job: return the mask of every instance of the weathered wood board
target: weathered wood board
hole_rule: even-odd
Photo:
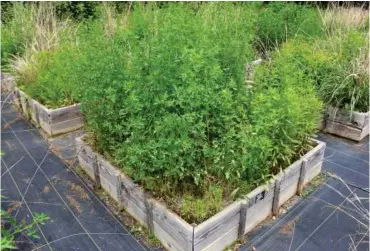
[[[153,207],[152,211],[153,219],[153,231],[157,237],[164,245],[164,246],[170,250],[183,251],[193,251],[193,227],[178,216],[174,213],[166,208],[165,206],[158,202],[153,200]]]
[[[251,230],[270,215],[272,212],[273,203],[274,199],[275,187],[275,182],[269,182],[271,183],[263,186],[259,186],[247,195],[248,200],[247,213],[245,225],[245,234]]]
[[[331,107],[327,107],[325,113],[326,111],[325,118],[325,127],[323,130],[326,132],[346,138],[351,139],[356,141],[360,141],[366,137],[369,133],[369,112],[363,113],[352,111],[354,112],[339,109]]]
[[[322,161],[323,161],[325,151],[326,147],[326,143],[314,140],[317,144],[314,148],[305,155],[302,157],[307,160],[306,166],[306,170],[305,177],[303,182],[303,186],[304,186],[308,183],[316,176],[321,172]]]
[[[350,125],[356,128],[360,129],[369,124],[369,113],[364,113],[353,111],[349,111],[336,108],[328,106],[326,109],[326,119],[344,124]]]
[[[21,108],[23,114],[35,124],[43,129],[49,136],[53,136],[73,131],[83,127],[84,123],[83,117],[80,104],[73,105],[55,109],[49,109],[30,97],[22,91],[17,88],[14,88],[14,102],[17,107]]]
[[[301,172],[302,160],[300,159],[292,164],[292,165],[283,171],[284,174],[281,181],[280,186],[280,193],[279,197],[278,206],[279,207],[285,203],[287,201],[293,196],[295,195],[297,191],[300,174]]]
[[[217,240],[217,243],[220,242],[224,245],[228,245],[235,241],[238,237],[238,230],[240,222],[240,215],[241,201],[237,201],[232,204],[220,212],[204,222],[194,228],[194,251],[203,250],[215,250],[214,248],[220,245],[215,243]]]

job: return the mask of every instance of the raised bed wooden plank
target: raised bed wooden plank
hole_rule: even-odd
[[[72,112],[80,112],[81,106],[80,104],[74,104],[76,105],[72,105],[59,108],[53,109],[50,114],[52,119],[58,119],[59,117]]]
[[[29,104],[31,116],[31,120],[37,125],[39,125],[39,118],[38,111],[39,103],[33,100],[34,99],[29,99]]]
[[[50,118],[49,113],[50,113],[49,109],[44,106],[36,101],[38,104],[38,115],[40,122],[41,120],[44,121],[46,123],[50,124],[49,121],[50,123]]]
[[[364,137],[368,135],[368,131],[364,134],[362,129],[357,128],[350,125],[343,124],[335,121],[327,120],[326,119],[326,123],[325,132],[326,132],[343,137],[357,141],[361,141]]]
[[[223,236],[216,240],[211,244],[202,250],[203,251],[220,251],[226,249],[224,248],[228,246],[231,244],[236,240],[235,237],[236,236],[238,235],[238,226],[235,226],[223,235]]]
[[[359,138],[360,139],[359,141],[363,140],[365,137],[369,135],[370,126],[369,122],[368,124],[366,124],[362,130],[362,132]]]
[[[85,172],[92,180],[95,180],[94,171],[92,166],[88,163],[79,155],[78,158],[79,164],[81,167]]]
[[[133,201],[131,202],[135,204],[144,212],[146,212],[147,208],[146,202],[147,198],[147,197],[143,189],[142,189],[129,178],[122,173],[120,178],[121,182],[121,196],[124,200],[128,200]]]
[[[101,177],[105,179],[112,184],[117,187],[118,186],[120,186],[120,184],[117,184],[117,176],[121,175],[120,174],[120,172],[101,156],[102,155],[96,154],[97,156],[97,162],[100,170],[99,171]]]
[[[320,173],[322,168],[322,162],[320,162],[315,165],[316,166],[311,167],[309,171],[307,171],[303,184],[303,187],[307,185],[310,181]]]
[[[56,135],[73,131],[83,127],[84,124],[83,119],[82,117],[76,117],[76,118],[69,120],[57,123],[54,124],[52,120],[50,123],[50,128],[52,135]]]
[[[98,154],[97,155],[97,165],[99,169],[100,182],[102,187],[118,202],[120,198],[118,189],[119,190],[121,187],[121,182],[120,178],[117,178],[121,175],[120,174],[111,164],[103,159],[103,157]]]
[[[355,128],[361,129],[366,126],[369,122],[369,113],[364,113],[353,111],[348,111],[332,107],[327,107],[326,110],[326,119],[351,126]]]
[[[144,210],[135,203],[134,202],[129,195],[122,190],[121,191],[120,202],[128,213],[144,226],[148,227],[148,215],[145,208]]]
[[[304,183],[306,179],[307,167],[307,160],[305,159],[303,159],[301,168],[299,180],[297,190],[297,194],[300,196],[302,194],[304,186]]]
[[[24,115],[29,119],[31,115],[30,110],[28,99],[28,97],[24,92],[20,91],[19,90],[20,97],[21,107]]]
[[[249,232],[252,229],[256,226],[266,218],[272,213],[272,209],[275,189],[275,180],[270,180],[269,184],[263,186],[259,186],[247,195],[248,203],[247,213],[245,227],[245,233]]]
[[[100,184],[103,189],[114,199],[118,202],[119,202],[119,196],[117,192],[117,186],[116,186],[106,179],[101,175],[100,176]]]
[[[80,165],[84,171],[88,174],[89,174],[90,178],[95,181],[94,166],[96,159],[92,150],[88,145],[84,143],[81,137],[77,138],[76,139],[76,144],[79,161],[80,161]]]
[[[303,183],[303,187],[304,186],[309,182],[316,176],[321,172],[322,161],[324,156],[326,145],[326,143],[318,141],[315,141],[319,144],[317,146],[305,155],[304,156],[304,160],[305,158],[307,162],[306,165],[306,171],[305,178]]]
[[[71,120],[77,117],[82,117],[81,106],[80,104],[75,104],[77,105],[73,105],[65,107],[54,109],[50,111],[50,119],[52,122],[53,123],[59,123],[65,121]]]
[[[301,159],[291,164],[288,168],[284,170],[284,175],[282,180],[281,181],[280,186],[280,190],[278,207],[279,207],[287,201],[293,196],[296,194],[298,188],[298,184],[301,171],[302,161]]]
[[[56,135],[73,131],[83,127],[84,123],[80,104],[64,107],[56,109],[49,109],[30,97],[22,91],[15,87],[14,92],[14,96],[17,97],[19,96],[19,99],[15,98],[15,102],[16,106],[20,107],[26,117],[32,120],[35,124],[39,126],[50,136],[54,136]]]
[[[309,171],[312,167],[317,165],[318,163],[322,161],[324,154],[326,146],[327,145],[323,142],[321,142],[315,141],[318,143],[313,149],[303,156],[303,158],[307,160],[307,169],[308,173]]]
[[[187,251],[193,251],[193,227],[167,208],[163,205],[157,201],[153,201],[153,230],[158,239],[170,250]]]
[[[218,240],[223,237],[223,242],[226,246],[238,239],[238,231],[232,233],[235,235],[227,234],[229,231],[235,228],[239,229],[240,219],[241,201],[236,201],[226,208],[206,221],[195,227],[194,232],[194,251],[203,250],[209,246],[214,242]]]
[[[18,109],[21,109],[20,95],[19,90],[18,88],[14,88],[13,93],[13,97],[14,103]]]

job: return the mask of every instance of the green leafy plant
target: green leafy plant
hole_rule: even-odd
[[[11,5],[7,5],[7,16],[9,16],[7,20],[1,20],[1,63],[3,67],[9,64],[10,61],[14,55],[22,55],[27,47],[31,45],[32,39],[32,35],[35,31],[35,26],[32,21],[32,17],[35,13],[35,9],[31,5],[22,3],[12,3]]]
[[[203,221],[207,219],[209,215],[213,215],[220,211],[223,207],[223,188],[217,187],[211,185],[205,193],[203,198],[197,198],[192,195],[184,195],[182,199],[181,212],[185,217],[188,222],[199,221]]]
[[[39,224],[43,225],[47,221],[50,219],[48,216],[43,213],[34,213],[33,216],[32,222],[28,224],[17,222],[15,218],[8,214],[5,210],[1,209],[1,239],[0,246],[1,250],[17,249],[16,242],[17,237],[21,235],[25,235],[32,238],[36,239],[40,238],[37,233],[37,225]]]
[[[271,2],[262,8],[260,15],[258,16],[257,29],[257,46],[261,51],[266,51],[279,46],[281,43],[298,36],[303,36],[305,40],[311,40],[324,34],[322,22],[318,11],[314,8],[308,5],[302,5],[294,3],[280,2]]]
[[[125,27],[117,30],[105,38],[104,25],[97,23],[90,25],[84,36],[92,37],[79,45],[83,60],[74,83],[79,83],[81,99],[94,146],[132,178],[156,196],[165,199],[170,206],[185,218],[198,222],[210,216],[224,204],[219,200],[231,200],[249,191],[295,160],[310,147],[309,139],[315,131],[321,108],[310,81],[304,78],[303,73],[288,77],[278,75],[273,76],[275,88],[269,88],[270,79],[257,78],[251,91],[245,87],[245,64],[255,58],[252,43],[254,39],[255,9],[247,5],[219,3],[209,3],[190,8],[187,4],[170,4],[164,8],[158,8],[153,4],[135,6]],[[209,191],[210,186],[218,186],[217,195]],[[194,214],[190,212],[191,205],[199,207]],[[306,99],[308,103],[302,106],[301,99]],[[202,199],[207,206],[201,206]]]
[[[279,65],[285,64],[285,71],[288,72],[293,70],[303,70],[306,75],[314,81],[317,92],[320,98],[327,104],[336,107],[353,111],[367,112],[369,105],[369,99],[368,95],[369,91],[369,81],[368,70],[369,62],[368,37],[364,32],[353,29],[335,34],[329,35],[326,38],[317,40],[313,43],[307,43],[299,40],[291,41],[282,46],[280,52],[276,54],[274,61]]]
[[[292,71],[283,61],[262,65],[257,71],[250,89],[245,84],[245,65],[256,58],[253,44],[256,39],[257,9],[259,5],[244,3],[167,3],[162,5],[151,3],[135,3],[123,12],[115,12],[111,5],[103,4],[104,10],[98,18],[90,19],[80,23],[73,39],[67,39],[51,50],[41,50],[34,54],[35,68],[24,81],[22,87],[29,94],[51,108],[81,101],[90,137],[88,142],[154,196],[165,200],[170,207],[187,220],[198,223],[217,212],[224,205],[253,189],[290,164],[311,147],[310,137],[315,133],[321,110],[321,103],[316,97],[313,80],[302,70]]]

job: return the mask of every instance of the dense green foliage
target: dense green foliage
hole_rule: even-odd
[[[119,73],[109,74],[108,79],[89,79],[90,85],[86,86],[83,100],[85,104],[87,120],[102,149],[109,150],[117,163],[121,164],[127,173],[136,180],[143,182],[147,188],[156,187],[160,177],[167,177],[160,183],[167,190],[191,183],[201,186],[206,176],[218,176],[223,179],[229,179],[239,172],[242,165],[240,142],[247,132],[244,128],[246,117],[245,107],[247,99],[244,81],[244,64],[253,58],[253,52],[249,42],[254,36],[248,32],[254,25],[252,11],[230,5],[211,4],[205,5],[195,12],[183,5],[174,5],[164,9],[137,9],[132,14],[129,31],[117,35],[119,41],[115,41],[105,52],[108,64],[102,70],[111,66],[114,61],[123,65],[119,68],[115,66],[113,70],[120,69]],[[121,43],[120,54],[114,49]],[[231,147],[235,155],[229,152]]]
[[[324,39],[317,40],[313,43],[308,43],[301,41],[292,41],[284,45],[279,54],[275,57],[274,61],[279,62],[278,66],[284,65],[284,69],[278,68],[274,70],[278,71],[284,71],[288,73],[292,71],[301,70],[315,83],[318,94],[325,103],[335,107],[364,112],[367,112],[369,108],[369,78],[368,71],[369,59],[368,38],[367,34],[360,31],[350,30],[350,31],[339,34],[333,34]]]
[[[131,14],[131,18],[127,25],[108,34],[110,39],[101,39],[110,29],[97,22],[89,25],[89,29],[81,32],[79,64],[73,67],[78,73],[71,78],[81,87],[78,92],[82,101],[89,129],[93,133],[97,147],[105,153],[131,177],[157,196],[165,197],[185,219],[197,221],[207,218],[223,206],[219,196],[230,198],[244,193],[289,164],[309,147],[308,139],[315,130],[320,114],[321,104],[315,96],[311,82],[303,78],[300,73],[289,78],[284,76],[275,80],[276,86],[270,86],[271,79],[257,78],[253,89],[248,91],[245,84],[245,64],[254,58],[252,46],[254,35],[255,15],[253,9],[231,4],[218,4],[198,5],[196,13],[186,5],[171,5],[166,8],[136,8]],[[180,202],[171,200],[182,194],[184,198]],[[308,101],[306,105],[301,104],[302,96]],[[206,205],[201,206],[204,199],[210,202]],[[193,211],[185,209],[192,207],[198,208]]]
[[[283,42],[298,36],[303,36],[305,40],[317,38],[323,34],[323,29],[321,20],[318,11],[310,6],[293,3],[279,2],[271,2],[262,9],[257,21],[257,47],[261,50],[265,51],[278,46]]]
[[[76,2],[64,2],[57,5],[60,16],[67,16],[80,21],[58,33],[57,47],[35,51],[28,71],[19,77],[19,84],[30,95],[51,108],[81,102],[85,115],[90,142],[113,163],[157,197],[164,198],[171,207],[187,220],[199,222],[220,210],[227,201],[237,198],[268,179],[310,149],[309,139],[315,132],[323,107],[316,94],[331,105],[346,106],[349,90],[361,95],[354,107],[365,107],[366,85],[355,85],[367,81],[365,75],[351,75],[347,82],[346,75],[363,52],[366,42],[362,33],[355,31],[344,40],[331,34],[325,38],[319,16],[315,9],[296,4],[274,3],[262,6],[246,3],[136,3],[119,12],[116,5],[81,4]],[[258,57],[259,52],[255,50],[256,40],[259,49],[271,49],[281,43],[280,51],[272,53],[273,61],[258,66],[250,84],[245,82],[246,64]],[[14,46],[16,35],[6,36],[8,47]],[[345,88],[332,92],[342,79],[346,79]],[[17,30],[9,25],[3,34]]]
[[[11,16],[22,16],[22,18],[9,18],[5,24],[3,20],[1,22],[1,61],[2,67],[8,64],[13,55],[20,55],[24,52],[26,47],[31,46],[32,40],[32,34],[35,29],[35,24],[27,20],[30,19],[32,11],[30,7],[23,4],[17,3],[8,8],[7,14]]]

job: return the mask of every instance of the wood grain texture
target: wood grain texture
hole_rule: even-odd
[[[307,170],[305,178],[304,180],[303,187],[304,187],[314,178],[321,172],[322,166],[322,162],[320,162],[317,164],[308,171]]]
[[[275,180],[275,186],[273,198],[272,211],[273,215],[278,216],[279,214],[280,205],[280,201],[281,183],[282,179],[280,178]]]
[[[145,200],[147,199],[147,195],[145,193],[143,189],[136,184],[128,177],[121,173],[121,196],[124,196],[125,199],[129,199],[130,200],[134,203],[144,212],[146,212],[146,204]]]
[[[19,90],[20,98],[20,99],[22,111],[24,115],[27,119],[30,119],[30,109],[28,100],[29,98],[24,92],[20,91]]]
[[[280,191],[278,203],[278,208],[282,205],[287,201],[293,196],[296,195],[300,174],[302,162],[302,158],[292,164],[288,168],[283,171],[284,175],[281,181],[280,186]]]
[[[93,180],[95,180],[95,176],[94,171],[92,166],[88,163],[79,155],[78,158],[79,164],[83,171]]]
[[[49,113],[50,113],[49,109],[47,108],[41,104],[37,102],[38,104],[38,116],[40,121],[42,120],[46,123],[50,124],[50,117]]]
[[[297,191],[297,195],[301,195],[303,191],[305,179],[306,179],[307,167],[307,160],[305,159],[303,159],[302,162],[300,174],[298,184]]]
[[[235,227],[231,229],[218,239],[216,240],[211,244],[203,249],[202,251],[220,251],[226,249],[224,248],[228,246],[237,240],[234,238],[238,235],[238,231],[239,227],[237,226],[235,226]]]
[[[170,210],[169,210],[162,204],[158,202],[153,200],[153,228],[155,234],[160,241],[171,250],[192,251],[193,249],[193,227],[182,219],[177,215]]]
[[[77,118],[82,118],[81,105],[79,104],[75,104],[77,105],[68,106],[51,110],[50,113],[50,117],[51,123],[55,124],[58,123],[71,120]]]
[[[232,229],[236,227],[239,228],[240,220],[240,215],[241,201],[236,201],[226,208],[206,221],[195,227],[194,232],[194,251],[202,250],[223,236]],[[232,242],[238,239],[238,232],[237,230],[235,236],[232,236],[233,238]],[[226,243],[231,240],[225,240],[225,248],[228,244]],[[246,201],[243,202],[246,204]]]
[[[50,125],[51,131],[52,136],[53,136],[69,132],[76,130],[84,126],[84,122],[82,117],[76,117],[76,118],[57,123],[54,124],[53,121],[50,121]]]
[[[87,144],[83,142],[83,135],[82,137],[76,138],[76,144],[79,163],[81,167],[90,177],[94,182],[95,180],[94,167],[94,161],[95,163],[96,159],[94,156],[93,150]]]
[[[35,124],[39,126],[50,136],[55,136],[61,134],[70,132],[76,130],[84,126],[84,120],[82,115],[81,108],[80,104],[65,107],[54,109],[49,109],[47,108],[37,101],[31,98],[26,94],[22,91],[15,87],[14,92],[14,96],[19,96],[19,99],[15,99],[15,104],[20,107],[23,113],[27,118],[32,120]]]
[[[51,118],[56,120],[65,115],[81,112],[81,105],[79,104],[74,104],[76,105],[72,105],[59,108],[53,109],[50,114]]]
[[[362,128],[361,129],[354,127],[350,125],[342,124],[342,123],[330,120],[326,120],[326,123],[325,132],[343,137],[349,139],[357,141],[360,141],[368,135],[369,135],[369,132],[368,127]]]
[[[248,203],[247,213],[245,227],[245,234],[251,230],[260,223],[272,213],[272,209],[275,189],[275,183],[274,179],[271,179],[268,184],[258,187],[251,192],[247,195]]]
[[[116,177],[120,175],[120,171],[117,168],[112,165],[101,156],[100,154],[96,153],[97,162],[99,167],[99,172],[101,177],[104,178],[116,187],[119,186],[121,185],[119,184],[117,184],[118,179]]]
[[[17,108],[17,109],[21,109],[20,95],[19,90],[18,88],[14,88],[13,93],[13,97],[14,103]]]
[[[327,108],[326,106],[326,119],[332,121],[351,126],[355,128],[361,129],[365,127],[369,122],[369,112],[365,113],[358,112],[354,111],[353,112],[346,110],[336,108],[328,106]]]
[[[148,227],[147,222],[148,222],[146,209],[143,210],[143,208],[139,207],[134,201],[132,198],[125,190],[121,189],[121,193],[120,202],[123,206],[126,211],[139,222],[144,226]]]
[[[244,200],[242,200],[240,206],[240,217],[238,233],[238,238],[241,239],[244,235],[246,227],[245,224],[246,224],[247,212],[247,202]]]
[[[305,178],[303,183],[303,187],[310,181],[320,173],[326,147],[326,143],[317,140],[313,140],[317,143],[317,146],[313,149],[303,156],[303,158],[307,160]]]

